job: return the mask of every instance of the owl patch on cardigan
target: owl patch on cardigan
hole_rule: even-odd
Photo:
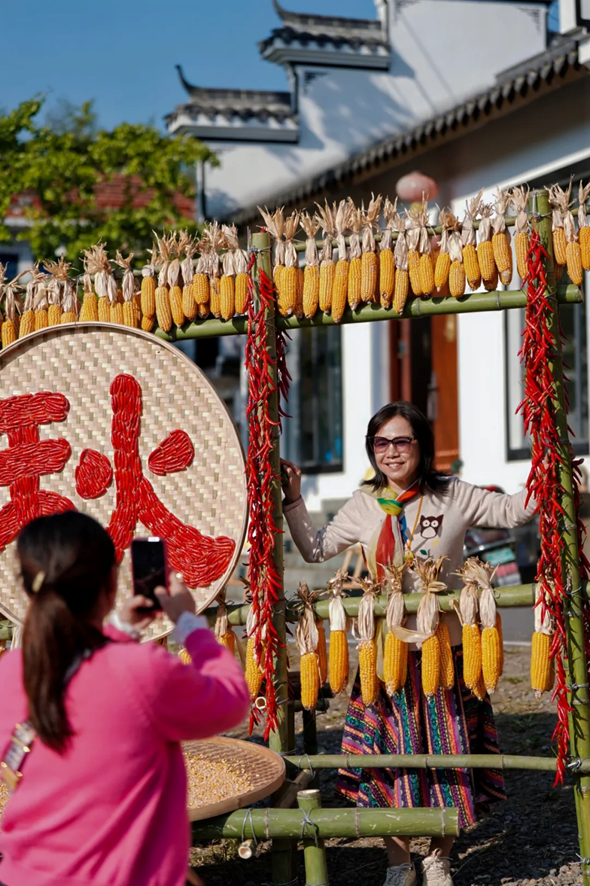
[[[417,529],[417,533],[423,540],[432,540],[440,537],[442,533],[442,527],[444,515],[434,516],[425,516],[421,516],[419,525]]]

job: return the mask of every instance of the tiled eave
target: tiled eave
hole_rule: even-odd
[[[292,64],[305,64],[338,67],[346,67],[385,70],[389,69],[391,54],[388,44],[382,41],[365,42],[345,40],[330,40],[307,34],[298,34],[286,40],[283,32],[288,29],[281,29],[273,32],[273,36],[260,44],[261,56],[266,60],[279,65]]]
[[[278,118],[268,113],[244,112],[228,114],[211,110],[205,112],[189,103],[177,107],[174,112],[165,118],[169,133],[188,135],[207,141],[256,142],[279,142],[296,143],[299,137],[298,115],[292,114]]]

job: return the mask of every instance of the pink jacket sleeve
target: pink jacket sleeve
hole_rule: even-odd
[[[142,680],[143,702],[150,720],[166,741],[173,742],[208,738],[238,726],[247,716],[250,706],[249,692],[239,663],[227,649],[217,642],[212,631],[198,628],[186,637],[185,645],[193,662],[186,666],[180,659],[153,645],[148,658],[148,671]]]

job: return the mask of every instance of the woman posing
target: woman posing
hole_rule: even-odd
[[[384,406],[369,422],[365,447],[375,473],[348,501],[331,522],[316,532],[300,493],[301,473],[296,466],[284,461],[286,479],[284,511],[292,537],[306,562],[323,562],[359,542],[372,573],[382,578],[382,565],[410,563],[413,556],[446,557],[440,578],[453,586],[452,574],[462,565],[464,536],[470,526],[511,528],[525,523],[534,515],[535,504],[525,507],[526,491],[511,496],[486,491],[434,470],[434,436],[429,422],[417,408],[403,401]],[[411,645],[406,686],[391,699],[382,688],[376,704],[363,705],[358,676],[353,687],[343,734],[342,753],[411,754],[435,753],[456,754],[499,752],[492,708],[488,696],[480,703],[465,686],[462,677],[461,625],[455,613],[443,613],[453,644],[456,680],[452,690],[439,689],[434,699],[426,699],[421,690],[421,653]],[[356,805],[374,807],[457,807],[461,828],[473,823],[492,801],[506,799],[500,770],[355,770],[341,770],[336,789]],[[416,876],[407,838],[385,838],[389,866],[385,886],[412,886]],[[449,857],[453,838],[434,838],[422,868],[427,886],[452,886]],[[417,575],[409,568],[404,574],[404,592],[420,591]],[[415,616],[408,617],[407,628],[415,628]]]
[[[153,643],[138,644],[139,631],[154,618],[144,611],[151,601],[135,596],[105,630],[102,623],[114,607],[118,580],[114,546],[107,532],[93,519],[76,511],[34,520],[21,532],[17,544],[23,584],[30,601],[24,628],[22,649],[7,653],[0,661],[0,759],[23,773],[7,806],[0,833],[0,882],[12,886],[185,886],[189,847],[189,828],[186,810],[186,776],[180,741],[210,737],[238,725],[249,710],[249,695],[239,664],[195,613],[193,598],[177,578],[171,577],[169,595],[163,587],[156,591],[163,608],[175,624],[176,639],[185,644],[193,662],[188,666]],[[32,749],[21,762],[18,758],[18,723],[33,729]]]

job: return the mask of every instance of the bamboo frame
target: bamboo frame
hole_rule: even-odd
[[[287,764],[301,770],[353,768],[360,769],[371,768],[396,768],[411,769],[462,768],[541,771],[556,772],[556,758],[546,757],[488,754],[464,755],[374,755],[368,756],[339,754],[323,755],[311,755],[305,754],[301,756],[292,756],[284,758]],[[590,760],[583,760],[575,771],[583,774],[590,773]]]

